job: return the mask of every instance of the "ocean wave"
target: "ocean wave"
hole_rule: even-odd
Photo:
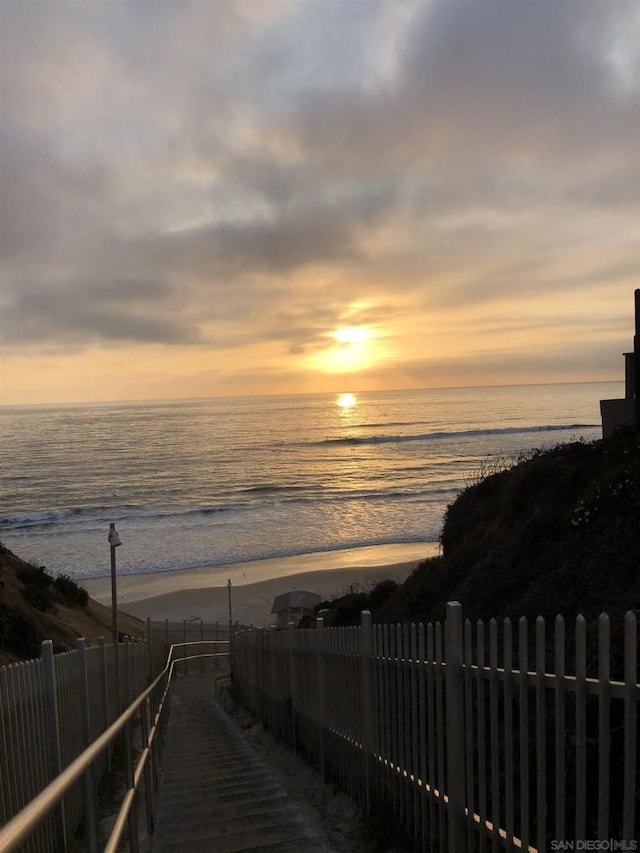
[[[4,528],[11,528],[16,529],[32,527],[50,527],[61,523],[73,518],[88,517],[97,518],[106,514],[113,515],[115,521],[125,517],[128,510],[138,508],[134,503],[114,506],[69,507],[53,510],[31,511],[0,516],[0,531]]]
[[[425,425],[429,421],[421,420],[414,420],[412,421],[397,421],[381,422],[361,423],[354,425],[358,428],[367,428],[371,429],[381,427],[415,426]]]
[[[302,485],[280,485],[276,483],[267,483],[243,488],[238,490],[239,494],[257,494],[284,493],[298,492],[301,491],[308,490],[308,486]]]
[[[116,523],[128,520],[143,520],[152,521],[167,520],[192,516],[203,516],[232,511],[245,507],[246,503],[237,502],[218,506],[172,509],[168,509],[130,504],[111,506],[66,508],[58,510],[18,513],[0,517],[0,530],[16,530],[53,528],[71,520],[76,520],[94,523],[112,521]]]
[[[79,509],[70,508],[66,509],[25,513],[21,513],[0,517],[0,529],[12,527],[45,526],[58,523],[81,513]]]
[[[438,431],[418,434],[402,435],[395,434],[390,435],[348,436],[333,438],[328,438],[321,441],[311,443],[315,446],[340,445],[366,445],[416,442],[420,442],[444,439],[455,439],[467,437],[474,438],[485,436],[508,435],[563,431],[596,428],[596,424],[579,424],[547,425],[523,427],[513,427],[451,431]]]
[[[318,505],[319,501],[328,505],[342,505],[350,503],[368,504],[372,502],[419,501],[429,501],[439,496],[456,493],[456,488],[437,481],[429,484],[415,484],[414,488],[383,487],[379,488],[357,488],[350,490],[340,490],[315,484],[311,486],[287,487],[260,486],[238,490],[238,498],[219,505],[203,506],[196,505],[172,508],[164,508],[140,505],[124,505],[108,507],[81,507],[47,511],[16,513],[0,517],[0,533],[40,534],[56,532],[65,533],[74,529],[94,530],[112,521],[119,526],[141,524],[151,526],[164,523],[171,524],[191,524],[200,519],[231,513],[263,513],[273,507],[292,508]],[[242,500],[241,495],[251,494],[258,496],[263,500]]]
[[[328,554],[391,546],[434,546],[440,541],[437,536],[426,537],[419,535],[404,534],[401,536],[375,537],[346,540],[335,544],[324,546],[299,547],[266,549],[260,552],[249,552],[243,555],[226,555],[220,558],[213,556],[205,560],[174,562],[169,565],[138,565],[133,569],[123,565],[119,569],[119,575],[133,575],[156,574],[167,572],[177,572],[207,567],[213,568],[239,566],[249,563],[259,563],[264,561],[308,556],[314,554]],[[80,581],[106,576],[101,567],[93,571],[81,570],[73,573],[74,579]],[[375,564],[370,568],[384,570],[384,564]],[[431,556],[426,552],[425,559]]]

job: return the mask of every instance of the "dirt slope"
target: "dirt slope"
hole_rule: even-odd
[[[78,604],[58,590],[50,581],[50,576],[20,558],[0,544],[0,665],[23,659],[39,656],[40,644],[44,639],[52,640],[56,652],[74,648],[78,637],[85,637],[89,645],[95,645],[101,635],[109,642],[111,635],[111,609],[88,598],[85,605]],[[139,620],[121,613],[119,617],[119,631],[132,636],[144,636],[144,624]]]

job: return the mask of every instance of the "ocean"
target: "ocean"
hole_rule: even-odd
[[[531,450],[580,439],[589,441],[601,437],[599,399],[623,396],[623,383],[613,382],[366,393],[351,395],[309,395],[1,408],[3,491],[0,506],[0,540],[21,557],[77,579],[100,577],[109,573],[108,523],[115,523],[124,545],[118,549],[118,573],[123,575],[233,564],[291,555],[413,543],[417,554],[422,543],[437,543],[446,507],[481,473]]]

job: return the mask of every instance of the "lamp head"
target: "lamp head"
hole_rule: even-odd
[[[115,528],[115,523],[110,523],[110,528],[108,536],[108,542],[111,547],[116,547],[122,544],[120,537]]]

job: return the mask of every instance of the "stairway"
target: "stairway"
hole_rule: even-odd
[[[262,853],[330,853],[329,848],[317,838],[293,801],[213,698],[214,684],[210,676],[204,674],[180,678],[174,683],[163,755],[153,847],[154,853],[229,853],[234,850]]]

